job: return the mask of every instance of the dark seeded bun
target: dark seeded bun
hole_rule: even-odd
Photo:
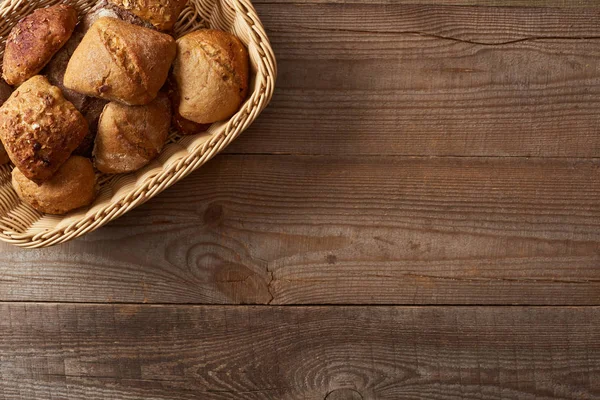
[[[69,157],[74,150],[79,146],[88,131],[88,124],[80,112],[68,101],[64,97],[59,88],[51,85],[45,77],[37,75],[22,84],[0,108],[0,137],[10,158],[15,165],[28,179],[40,183],[50,178]]]
[[[17,23],[11,32],[7,40],[3,64],[3,78],[11,85],[19,85],[40,72],[62,46],[67,42],[74,30],[77,23],[77,12],[73,7],[62,4],[47,8],[38,9]]]

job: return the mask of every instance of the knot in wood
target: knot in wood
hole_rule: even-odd
[[[362,396],[357,390],[351,389],[345,388],[347,389],[337,389],[330,392],[326,395],[325,400],[363,400]]]

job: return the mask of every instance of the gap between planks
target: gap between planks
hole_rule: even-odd
[[[83,306],[127,306],[138,307],[175,308],[179,307],[186,308],[256,308],[295,308],[299,309],[318,308],[384,308],[389,307],[410,309],[433,308],[454,308],[459,309],[482,308],[543,309],[561,308],[562,309],[587,309],[600,308],[600,304],[575,305],[547,304],[469,304],[453,303],[421,304],[399,303],[375,303],[371,304],[357,303],[347,303],[343,304],[339,303],[301,304],[238,304],[194,303],[152,303],[130,302],[85,302],[63,301],[4,301],[0,300],[0,304],[7,305],[13,304],[18,305],[43,305],[47,306],[54,305],[60,306],[64,305]]]

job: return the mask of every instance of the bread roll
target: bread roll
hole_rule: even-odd
[[[85,34],[94,23],[99,19],[103,17],[109,17],[119,19],[128,23],[152,29],[156,28],[149,22],[142,19],[136,15],[129,11],[116,5],[111,3],[107,0],[101,1],[88,12],[83,18],[80,26],[78,29]]]
[[[247,94],[249,70],[249,59],[247,50],[241,42],[234,36],[226,32],[211,30],[199,30],[184,36],[177,41],[178,52],[173,71],[181,98],[179,112],[184,118],[200,124],[209,124],[228,118],[238,111]]]
[[[64,98],[59,88],[50,85],[46,78],[38,75],[30,79],[21,85],[0,108],[0,137],[12,161],[22,172],[27,178],[39,183],[50,178],[69,157],[74,149],[80,144],[88,131],[88,126],[83,116],[73,105]]]
[[[170,127],[171,113],[169,101],[165,94],[160,94],[158,98],[148,105],[142,106],[128,106],[113,102],[109,103],[105,108],[100,118],[97,137],[95,142],[94,151],[95,166],[101,172],[114,174],[131,172],[139,169],[146,165],[160,153],[166,141]]]
[[[136,15],[144,20],[149,22],[158,29],[162,31],[168,31],[172,30],[179,16],[186,4],[188,0],[108,0],[112,3]]]
[[[12,183],[15,190],[21,199],[40,212],[51,214],[65,214],[75,209],[91,204],[97,195],[96,177],[90,160],[83,157],[73,156],[65,162],[51,179],[39,185],[25,177],[19,169],[15,168],[12,174]]]
[[[130,105],[144,105],[154,100],[167,78],[169,70],[176,53],[176,44],[171,36],[124,22],[113,18],[103,17],[96,21],[86,34],[70,60],[64,77],[65,86],[80,93]]]
[[[10,85],[19,85],[38,73],[50,61],[52,57],[67,41],[71,35],[77,23],[77,12],[73,7],[63,4],[43,9],[38,9],[17,23],[10,33],[6,43],[3,65],[3,77]]]

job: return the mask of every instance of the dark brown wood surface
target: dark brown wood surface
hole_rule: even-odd
[[[358,2],[350,6],[343,3],[318,3],[308,6],[297,3],[258,4],[258,8],[269,31],[281,70],[275,100],[262,119],[226,151],[234,153],[247,153],[385,155],[437,155],[569,157],[597,157],[600,151],[600,8],[542,8],[435,6],[413,5],[391,2],[380,3]]]
[[[296,156],[221,156],[164,194],[107,227],[82,239],[58,248],[30,251],[4,247],[0,257],[0,299],[4,301],[260,304],[509,304],[600,305],[600,160],[447,157],[443,158]]]
[[[0,310],[6,317],[0,324],[4,334],[0,344],[3,385],[0,392],[6,399],[53,399],[60,398],[173,400],[178,399],[390,399],[597,399],[600,395],[600,335],[596,323],[600,316],[598,307],[498,307],[438,308],[386,307],[248,307],[30,304],[3,303]]]
[[[600,399],[600,4],[594,0],[255,0],[279,61],[279,80],[273,102],[255,124],[223,154],[180,183],[119,220],[82,239],[50,249],[25,251],[0,243],[0,399],[164,400],[193,399],[357,400],[418,399]]]

